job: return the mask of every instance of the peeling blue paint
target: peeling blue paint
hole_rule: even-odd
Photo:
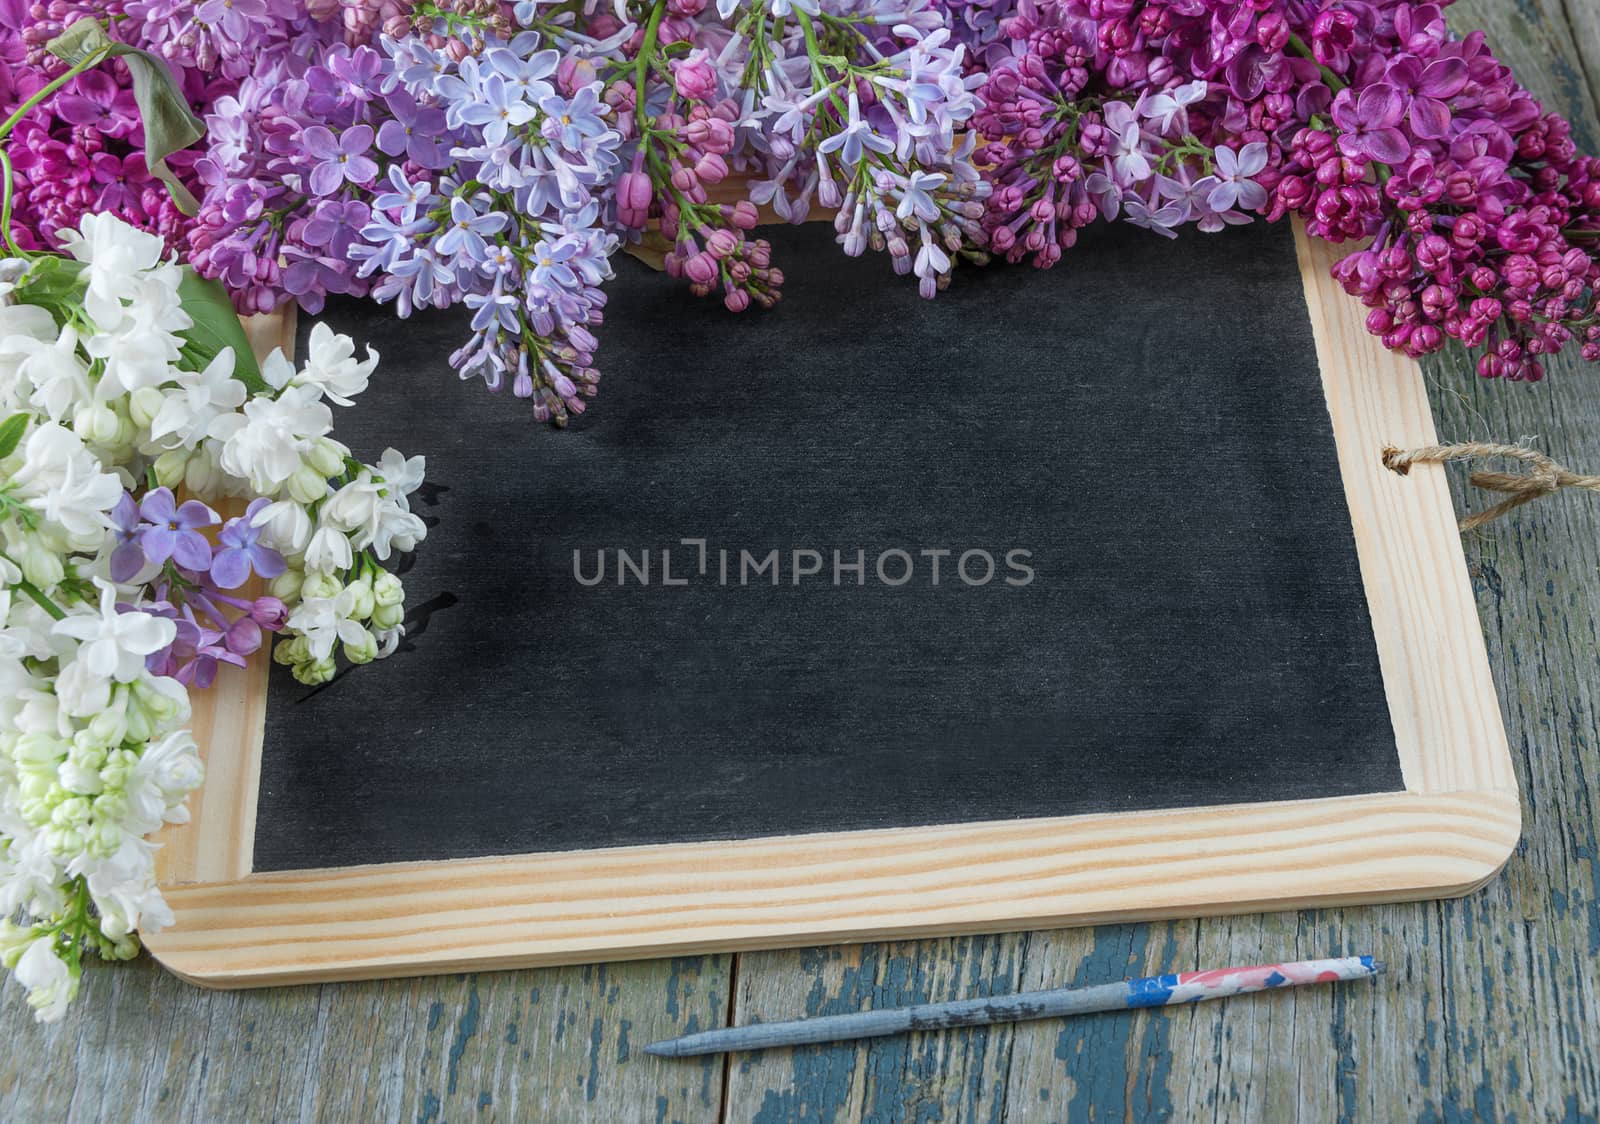
[[[480,1005],[476,975],[468,978],[468,1000],[466,1008],[458,1021],[456,1032],[448,1057],[447,1095],[454,1095],[457,1088],[459,1066],[468,1042],[476,1035],[479,1027]]]

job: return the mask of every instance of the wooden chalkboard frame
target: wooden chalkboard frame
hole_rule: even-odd
[[[165,967],[194,984],[225,988],[453,972],[853,941],[1452,896],[1471,892],[1498,872],[1519,839],[1521,806],[1444,471],[1423,465],[1401,478],[1381,466],[1382,449],[1433,444],[1437,437],[1418,365],[1385,350],[1363,327],[1363,309],[1328,277],[1337,253],[1296,229],[1296,245],[1406,790],[1336,798],[270,873],[251,870],[269,662],[264,654],[195,697],[194,731],[207,761],[207,783],[191,800],[192,823],[165,831],[157,864],[177,923],[146,942]],[[258,351],[294,342],[293,318],[259,318],[249,326]]]

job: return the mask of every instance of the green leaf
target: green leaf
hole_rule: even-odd
[[[73,22],[58,36],[46,43],[46,49],[73,67],[110,48],[113,44],[106,32],[105,26],[96,19],[86,17]]]
[[[181,334],[184,356],[200,370],[225,348],[232,347],[235,359],[234,377],[245,385],[252,394],[271,394],[271,389],[261,376],[248,338],[224,287],[218,281],[203,279],[186,266],[178,289],[182,306],[194,322],[193,326]]]
[[[98,57],[122,57],[132,75],[134,95],[143,127],[146,166],[152,174],[161,179],[184,215],[195,215],[199,203],[164,163],[167,156],[196,142],[205,134],[204,124],[192,113],[170,68],[158,55],[110,39],[100,22],[87,18],[78,20],[47,44],[47,50],[75,66]]]
[[[30,420],[28,415],[19,413],[13,415],[0,424],[0,459],[10,455],[18,446]]]
[[[81,303],[82,275],[87,263],[57,255],[36,257],[18,289],[19,298],[25,303],[54,307],[67,303]]]

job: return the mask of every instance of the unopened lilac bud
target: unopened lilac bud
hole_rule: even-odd
[[[343,651],[346,657],[352,664],[361,665],[372,662],[377,657],[378,647],[377,640],[370,631],[363,629],[359,639],[354,642],[346,640],[343,645]]]
[[[308,686],[318,686],[331,680],[337,673],[337,666],[331,657],[319,660],[309,661],[294,665],[290,670],[297,681]]]
[[[65,575],[64,565],[58,553],[45,547],[36,537],[30,535],[18,543],[12,543],[12,557],[22,571],[25,578],[34,585],[48,591],[62,581]]]
[[[345,591],[351,598],[351,618],[359,620],[369,618],[375,605],[372,582],[369,577],[363,577],[345,587]]]
[[[184,485],[194,494],[209,494],[216,490],[222,479],[222,473],[214,458],[204,451],[199,451],[188,459],[184,472]]]
[[[739,244],[739,239],[735,234],[724,228],[719,228],[711,233],[706,241],[707,251],[719,259],[726,258],[733,254]]]
[[[76,413],[73,420],[73,429],[80,438],[87,443],[102,445],[111,445],[117,442],[119,427],[117,414],[103,403],[94,403],[81,407]]]
[[[295,501],[304,504],[309,504],[326,497],[328,490],[327,476],[308,464],[303,463],[290,477],[286,483],[286,490]]]
[[[191,454],[186,450],[179,449],[166,452],[157,458],[153,466],[158,485],[171,488],[183,482],[186,466]]]
[[[404,615],[404,609],[402,605],[397,604],[377,605],[371,616],[371,624],[375,629],[386,631],[394,628],[403,623]]]
[[[718,275],[718,267],[717,258],[710,252],[701,252],[690,258],[684,265],[684,275],[695,284],[708,285],[715,281]]]
[[[129,397],[128,403],[129,415],[133,422],[143,428],[149,428],[153,420],[164,404],[165,398],[161,391],[154,387],[147,386],[138,388]]]
[[[724,300],[725,307],[734,312],[741,312],[748,308],[750,301],[749,294],[745,290],[736,288],[727,290]]]
[[[343,469],[346,459],[349,455],[349,449],[336,441],[326,437],[322,437],[313,442],[310,450],[305,459],[326,478],[336,475]]]
[[[384,570],[373,579],[372,585],[375,604],[383,606],[402,604],[404,597],[403,583],[397,576]]]
[[[257,597],[252,603],[248,615],[259,627],[272,631],[279,631],[284,627],[288,613],[285,603],[276,596]]]
[[[619,219],[625,225],[637,228],[644,226],[653,197],[654,191],[649,175],[641,171],[631,171],[623,174],[618,180],[616,193]]]
[[[573,97],[583,88],[588,86],[596,80],[597,73],[592,61],[586,58],[565,55],[557,68],[556,74],[558,86],[565,97]]]
[[[136,935],[129,933],[113,939],[112,947],[110,951],[113,959],[127,961],[135,959],[141,951],[141,944]]]
[[[330,599],[336,597],[343,588],[339,581],[331,575],[323,573],[316,573],[305,576],[301,589],[302,600],[317,599]]]
[[[674,83],[680,95],[689,101],[704,102],[717,95],[717,75],[710,63],[708,53],[702,49],[695,49],[686,59],[675,60],[670,64]]]
[[[286,603],[299,601],[305,576],[303,569],[290,568],[270,582],[269,589],[272,595]]]
[[[720,155],[713,153],[707,153],[697,161],[694,171],[701,181],[712,184],[719,183],[727,177],[729,170],[725,161]]]

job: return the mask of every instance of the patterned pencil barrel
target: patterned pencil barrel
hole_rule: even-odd
[[[1370,978],[1382,972],[1384,966],[1369,955],[1169,974],[1100,985],[988,997],[708,1031],[646,1046],[646,1053],[676,1057],[813,1044],[922,1031],[1071,1016],[1092,1013],[1197,1002],[1281,988]]]

